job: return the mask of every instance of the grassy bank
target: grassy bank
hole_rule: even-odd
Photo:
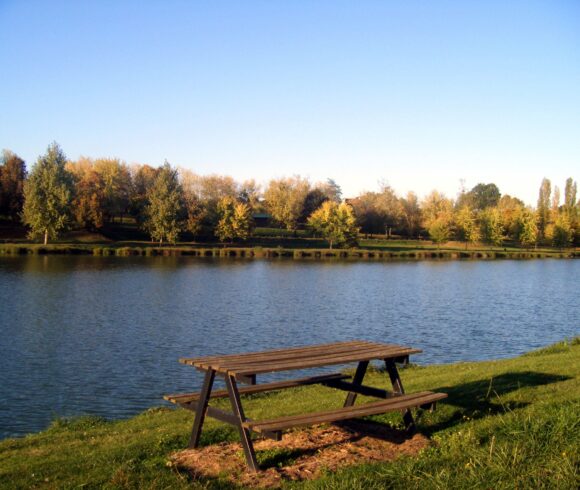
[[[514,359],[485,362],[408,368],[401,373],[408,392],[428,389],[447,392],[449,396],[433,414],[425,413],[419,418],[419,430],[433,439],[436,444],[415,458],[405,458],[394,462],[350,467],[312,482],[291,485],[312,488],[572,488],[578,488],[580,433],[580,340],[558,344]],[[47,431],[24,438],[0,441],[0,486],[4,488],[102,488],[224,488],[228,485],[220,480],[195,481],[167,463],[169,454],[185,447],[193,416],[184,410],[152,409],[132,419],[114,422],[91,418],[55,422]],[[339,405],[344,395],[318,387],[303,387],[295,390],[250,397],[245,404],[248,417],[262,418],[308,410],[312,411]],[[231,428],[209,419],[201,443],[206,444],[237,439]],[[387,387],[385,373],[371,372],[369,382]],[[399,415],[375,416],[374,419],[398,425]],[[258,455],[259,460],[271,459],[273,455]],[[283,460],[285,455],[279,454],[274,459]]]
[[[531,250],[507,248],[476,248],[467,250],[453,246],[438,248],[405,242],[404,246],[394,241],[375,245],[369,244],[360,248],[342,249],[286,247],[242,246],[210,246],[181,244],[169,246],[160,246],[149,243],[116,243],[112,244],[60,243],[45,245],[22,243],[0,244],[0,256],[35,255],[65,255],[124,256],[185,256],[208,257],[259,258],[285,258],[313,260],[330,259],[365,260],[423,260],[442,259],[446,260],[469,259],[522,259],[545,258],[580,258],[580,252],[575,249],[560,250],[554,249],[545,249]]]

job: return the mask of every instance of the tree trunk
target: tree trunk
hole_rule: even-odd
[[[331,239],[329,243],[330,245],[330,249],[331,251],[333,246],[333,242]]]
[[[47,245],[48,241],[48,230],[45,230],[44,239],[44,245]]]

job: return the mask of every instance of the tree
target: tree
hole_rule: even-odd
[[[527,247],[535,246],[538,239],[538,231],[536,215],[530,208],[524,208],[519,218],[519,227],[520,231],[518,239],[521,245]]]
[[[417,196],[414,192],[408,192],[406,197],[400,199],[402,214],[402,219],[403,227],[408,237],[414,237],[419,229],[421,221],[421,211]]]
[[[260,199],[261,197],[261,189],[260,185],[256,183],[255,179],[251,179],[243,182],[239,187],[238,200],[243,203],[248,205],[248,206],[252,212],[255,212],[261,208],[262,206]]]
[[[152,187],[148,195],[148,204],[145,211],[146,217],[145,228],[150,234],[153,240],[158,240],[161,246],[164,240],[174,244],[177,240],[182,227],[181,223],[182,207],[182,193],[178,178],[177,170],[171,167],[169,163],[165,162],[158,172]]]
[[[550,205],[551,187],[551,183],[549,179],[543,178],[539,192],[537,207],[538,219],[538,230],[540,239],[544,239],[545,235],[546,229],[550,221]]]
[[[104,224],[105,208],[104,183],[100,175],[94,169],[94,165],[91,159],[82,158],[75,162],[68,162],[66,168],[72,175],[74,186],[74,194],[72,204],[72,213],[77,224],[82,227],[89,230],[93,230],[101,228]]]
[[[447,241],[452,231],[453,219],[453,201],[437,191],[433,190],[422,202],[421,208],[423,219],[423,226],[429,233],[433,240],[433,231],[437,234],[439,238],[445,236],[445,241]]]
[[[216,175],[200,176],[188,170],[181,169],[181,180],[184,191],[190,201],[194,196],[203,210],[203,224],[207,225],[211,227],[215,227],[218,221],[218,214],[217,207],[220,200],[224,197],[230,197],[237,199],[243,190],[239,190],[237,184],[232,177],[228,176]]]
[[[148,203],[148,196],[157,176],[159,170],[148,165],[142,165],[134,164],[130,170],[132,183],[129,202],[129,209],[131,214],[137,223],[142,226],[146,219],[145,210]]]
[[[264,194],[266,207],[274,219],[289,230],[296,230],[303,210],[306,197],[310,189],[310,184],[307,179],[304,179],[299,176],[277,179],[271,180]]]
[[[512,240],[517,241],[521,230],[520,225],[520,217],[525,205],[521,200],[507,195],[503,195],[500,200],[497,207],[499,211],[502,224],[507,237]]]
[[[557,247],[563,248],[569,246],[572,242],[574,235],[574,233],[568,218],[566,214],[562,213],[557,217],[553,227],[552,240],[553,245]]]
[[[497,206],[501,196],[501,193],[496,185],[492,183],[487,184],[479,183],[468,192],[466,196],[467,202],[474,210],[478,211]]]
[[[460,239],[464,240],[466,244],[466,249],[468,243],[474,243],[480,240],[481,236],[480,229],[477,219],[476,213],[467,205],[464,205],[456,215],[455,221],[456,223],[457,229],[460,235]]]
[[[501,218],[498,208],[487,208],[482,211],[480,215],[482,226],[482,236],[485,241],[493,245],[500,246],[504,239],[504,230]]]
[[[338,204],[334,201],[326,200],[308,219],[308,226],[328,240],[330,249],[332,249],[334,243],[338,246],[346,246],[355,244],[358,233],[358,228],[353,210],[351,206],[345,203]]]
[[[4,150],[0,162],[0,215],[5,215],[14,220],[19,218],[22,210],[24,199],[24,184],[26,177],[26,170],[24,160],[14,153],[8,150]]]
[[[227,241],[232,241],[238,238],[244,240],[250,236],[251,232],[251,226],[252,220],[250,207],[246,203],[238,202],[231,197],[227,196],[219,200],[217,209],[219,219],[215,229],[215,234],[222,242]]]
[[[433,242],[437,244],[439,249],[440,244],[448,241],[451,234],[451,228],[450,223],[446,220],[442,218],[433,220],[429,225],[427,229],[430,237]]]
[[[68,225],[70,221],[69,207],[72,199],[73,190],[71,174],[65,170],[66,157],[57,143],[53,143],[48,147],[46,155],[39,157],[31,172],[29,177],[24,186],[23,222],[30,228],[29,236],[33,239],[44,235],[44,245],[48,243],[48,238],[56,238]]]
[[[131,175],[129,169],[126,164],[117,159],[100,158],[94,161],[94,169],[99,175],[104,185],[102,192],[105,205],[105,217],[107,221],[111,221],[118,216],[122,216],[129,211],[130,204],[131,184]]]

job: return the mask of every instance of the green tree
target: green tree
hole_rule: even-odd
[[[522,246],[527,247],[535,246],[537,243],[539,231],[538,230],[536,214],[529,208],[524,208],[519,217],[519,241]]]
[[[56,238],[68,225],[70,221],[70,215],[69,210],[73,193],[72,178],[65,168],[66,158],[62,150],[56,142],[49,146],[45,155],[39,157],[31,172],[29,177],[24,186],[23,222],[30,228],[29,236],[33,239],[44,235],[44,245],[48,243],[48,238]]]
[[[539,239],[545,239],[546,229],[550,221],[550,210],[551,188],[551,183],[549,179],[543,178],[539,192],[537,207]]]
[[[503,243],[504,237],[504,228],[501,219],[501,215],[498,208],[494,207],[495,208],[487,208],[482,211],[480,215],[482,226],[482,236],[485,241],[493,245],[499,246]]]
[[[170,163],[166,162],[159,170],[148,195],[148,204],[145,211],[146,217],[145,228],[150,234],[153,240],[159,241],[160,245],[165,241],[172,243],[176,242],[182,227],[182,193],[178,178],[177,170],[171,167]]]
[[[18,219],[21,215],[24,199],[24,184],[26,177],[26,170],[24,160],[14,153],[8,150],[4,150],[0,159],[0,215],[4,215],[9,217],[14,220]]]
[[[307,179],[304,179],[298,176],[271,180],[264,194],[266,208],[275,220],[289,230],[296,230],[304,208],[305,199],[310,189],[310,184]]]
[[[481,239],[481,234],[476,214],[468,205],[464,205],[456,214],[455,221],[459,235],[459,238],[465,242],[467,248],[468,243],[475,243]]]
[[[330,249],[335,245],[340,247],[354,245],[357,239],[358,229],[354,212],[351,206],[345,203],[338,204],[335,201],[327,200],[308,218],[308,226],[328,240]]]
[[[244,240],[248,238],[251,234],[252,217],[250,208],[246,203],[238,202],[232,197],[224,196],[218,203],[217,211],[218,213],[218,222],[215,229],[215,233],[221,242],[232,241],[238,238]]]
[[[495,184],[491,183],[487,184],[479,183],[470,190],[466,195],[467,202],[474,210],[478,211],[497,206],[501,196],[499,189]]]

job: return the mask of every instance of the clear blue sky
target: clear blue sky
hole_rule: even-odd
[[[534,205],[542,176],[563,187],[565,177],[580,178],[580,1],[338,1],[334,0],[194,1],[0,1],[0,147],[12,149],[31,165],[54,139],[70,158],[112,156],[126,161],[159,165],[164,159],[202,174],[224,172],[240,180],[252,177],[265,182],[270,178],[300,173],[314,181],[334,178],[349,197],[363,190],[376,190],[381,178],[402,194],[411,189],[423,196],[435,187],[454,197],[463,178],[468,189],[479,182],[495,182],[503,193],[511,193]]]

